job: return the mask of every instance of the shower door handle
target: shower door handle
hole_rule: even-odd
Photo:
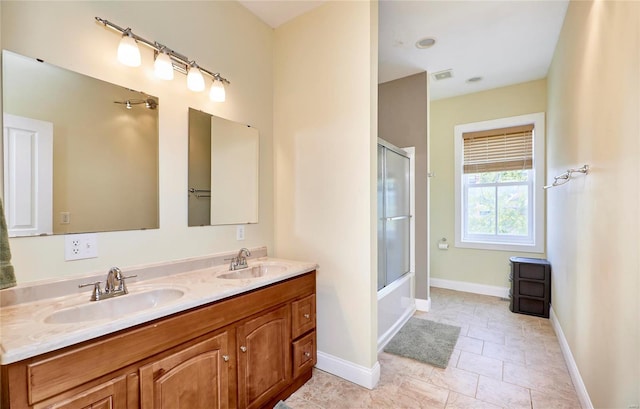
[[[403,216],[388,217],[384,219],[387,221],[393,221],[398,220],[409,219],[413,216],[409,215],[405,215]]]

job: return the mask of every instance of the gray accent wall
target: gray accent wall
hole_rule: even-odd
[[[415,295],[417,299],[428,299],[427,251],[428,245],[428,203],[427,178],[428,168],[427,164],[428,152],[428,80],[426,71],[418,74],[379,84],[378,89],[378,136],[398,147],[415,147],[415,247],[416,284]]]

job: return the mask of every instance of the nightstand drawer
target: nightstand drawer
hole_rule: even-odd
[[[521,257],[510,257],[511,269],[509,276],[509,280],[511,284],[510,294],[511,298],[509,309],[513,312],[539,316],[547,318],[549,317],[551,299],[551,265],[547,260]]]
[[[519,297],[514,299],[515,308],[521,313],[535,315],[540,316],[544,316],[547,314],[547,310],[545,307],[545,299],[536,299],[523,297]]]
[[[545,295],[545,291],[546,287],[544,282],[528,281],[520,280],[518,285],[519,291],[518,295],[530,296],[543,298]]]

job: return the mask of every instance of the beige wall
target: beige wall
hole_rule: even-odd
[[[276,185],[275,202],[276,233],[275,238],[277,253],[281,257],[317,261],[320,266],[317,279],[318,347],[320,351],[370,369],[376,363],[376,276],[376,179],[377,39],[377,2],[330,2],[276,29],[274,136]]]
[[[430,169],[435,175],[430,181],[430,243],[431,247],[430,258],[431,278],[443,279],[499,287],[508,287],[509,257],[521,255],[527,257],[544,257],[544,254],[481,250],[454,247],[455,239],[454,217],[455,213],[454,190],[454,126],[462,124],[546,111],[546,80],[539,80],[512,86],[445,99],[433,101],[430,107]],[[450,245],[449,250],[438,250],[438,242],[445,237]]]
[[[142,90],[160,98],[159,151],[160,230],[98,233],[98,259],[64,262],[64,236],[10,239],[10,243],[18,282],[23,283],[48,278],[105,270],[113,265],[126,266],[235,250],[240,247],[267,246],[273,248],[273,162],[269,159],[260,162],[260,224],[246,226],[246,241],[235,241],[235,226],[187,227],[187,206],[188,107],[193,107],[221,117],[252,125],[260,130],[260,158],[272,158],[273,98],[273,31],[236,2],[23,2],[1,1],[1,31],[2,47],[21,54],[41,58],[53,64],[130,88]],[[94,22],[95,15],[108,19],[119,25],[133,28],[134,32],[151,40],[156,40],[196,60],[202,66],[221,73],[231,81],[225,103],[210,103],[207,93],[193,93],[186,88],[184,75],[180,74],[171,82],[157,80],[153,74],[153,55],[151,50],[141,46],[143,65],[136,69],[119,64],[115,57],[120,35]],[[135,197],[123,197],[119,200],[135,200]]]
[[[415,147],[415,265],[416,281],[415,296],[419,299],[428,299],[428,269],[427,248],[428,244],[427,199],[428,168],[427,163],[428,154],[427,149],[428,117],[428,83],[427,72],[417,74],[381,84],[378,88],[378,136],[383,139],[399,147]]]
[[[547,154],[548,178],[569,168],[589,164],[591,171],[588,176],[579,176],[564,186],[547,191],[548,211],[548,258],[552,264],[552,305],[572,352],[592,403],[595,408],[636,408],[640,401],[640,305],[638,299],[640,292],[640,173],[638,163],[640,156],[640,3],[621,1],[571,1],[548,77],[549,101]]]

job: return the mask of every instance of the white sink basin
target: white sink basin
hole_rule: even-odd
[[[113,319],[125,317],[129,314],[163,305],[178,299],[184,296],[184,291],[178,289],[168,288],[162,288],[133,294],[129,294],[109,299],[90,302],[77,306],[57,311],[47,316],[44,320],[45,323],[54,324],[60,324],[73,323],[106,319]]]
[[[278,263],[262,263],[262,264],[251,266],[247,268],[226,273],[217,276],[217,278],[226,279],[246,279],[257,278],[262,277],[268,275],[273,275],[278,274],[283,272],[287,269],[286,265]]]

